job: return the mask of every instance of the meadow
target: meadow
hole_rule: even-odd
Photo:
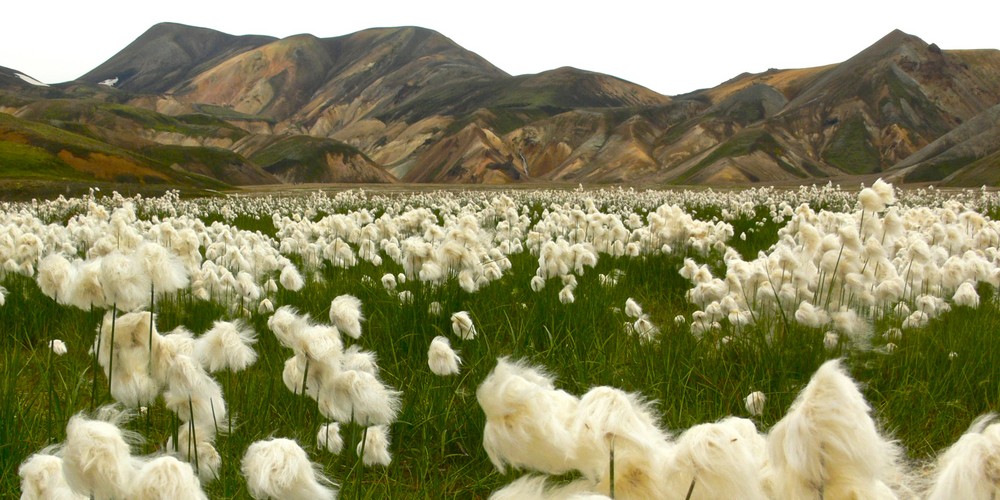
[[[619,436],[584,468],[570,462],[543,462],[546,449],[563,450],[581,440],[560,435],[576,421],[555,416],[560,404],[574,409],[600,388],[674,455],[689,428],[734,416],[755,427],[754,443],[791,415],[799,394],[825,362],[838,358],[871,409],[855,401],[857,422],[872,422],[879,438],[899,446],[898,475],[882,481],[899,497],[940,495],[949,462],[940,454],[959,439],[977,417],[998,410],[1000,353],[993,336],[1000,326],[996,288],[1000,283],[1000,194],[990,191],[898,190],[880,181],[871,187],[675,191],[599,189],[384,193],[361,190],[183,199],[176,193],[150,198],[96,192],[82,197],[0,205],[0,497],[21,495],[30,457],[66,459],[88,450],[75,433],[83,426],[104,422],[110,440],[126,442],[117,476],[56,465],[83,498],[121,498],[143,468],[165,454],[191,463],[207,498],[264,498],[274,485],[255,475],[247,450],[274,437],[294,440],[343,498],[486,498],[531,471],[559,498],[643,498],[648,490],[679,498],[711,498],[711,478],[686,475],[680,483],[647,490],[638,479],[627,428],[607,432]],[[755,476],[743,491],[786,491]],[[760,467],[777,467],[773,449],[760,455]],[[558,497],[557,489],[568,484],[577,492]],[[549,422],[517,420],[547,414]]]

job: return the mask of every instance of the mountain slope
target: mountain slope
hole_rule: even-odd
[[[695,96],[712,100],[713,105],[690,130],[699,130],[703,148],[707,137],[719,141],[707,151],[718,165],[706,164],[704,155],[671,166],[674,178],[713,183],[721,179],[782,181],[815,176],[848,176],[883,172],[960,124],[1000,100],[1000,51],[946,51],[897,30],[841,64],[803,70],[773,70],[761,75],[744,75]],[[776,148],[745,148],[746,137],[739,132],[750,126],[770,135]],[[706,172],[727,170],[730,174],[705,178]],[[781,106],[781,96],[789,100]],[[755,94],[747,93],[757,87]]]
[[[945,180],[951,180],[953,184],[968,185],[997,184],[1000,180],[1000,165],[997,161],[997,157],[1000,153],[1000,103],[968,120],[922,149],[897,164],[892,171],[893,177],[905,182],[933,182]]]
[[[233,36],[213,30],[174,23],[160,23],[152,27],[110,59],[79,78],[78,81],[96,84],[109,79],[117,79],[116,87],[135,93],[161,93],[167,91],[201,71],[229,57],[273,41],[273,37],[252,35],[244,36]]]
[[[207,29],[160,23],[79,81],[51,87],[34,86],[0,68],[0,111],[103,144],[171,179],[211,177],[236,185],[277,182],[438,182],[467,183],[559,182],[709,184],[794,183],[884,175],[907,181],[959,183],[998,182],[996,107],[1000,101],[1000,50],[947,51],[897,30],[840,64],[739,75],[715,87],[669,98],[610,75],[563,67],[533,75],[511,76],[439,33],[418,27],[376,28],[328,39],[305,34],[279,39],[263,36],[234,36]],[[117,76],[115,87],[97,84]]]

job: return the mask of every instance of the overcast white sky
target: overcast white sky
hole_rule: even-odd
[[[896,28],[948,49],[1000,48],[1000,3],[996,0],[845,0],[821,2],[798,0],[637,1],[633,0],[577,1],[517,0],[371,0],[284,0],[256,1],[172,0],[147,3],[117,0],[17,0],[0,6],[0,66],[14,68],[49,84],[75,79],[104,62],[157,22],[169,21],[210,28],[235,35],[260,34],[282,37],[303,33],[329,38],[372,27],[413,25],[434,29],[513,75],[534,73],[565,66],[611,74],[670,96],[716,85],[743,72],[761,72],[769,68],[802,68],[844,61]]]

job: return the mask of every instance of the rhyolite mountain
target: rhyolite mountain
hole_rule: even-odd
[[[208,187],[282,183],[397,182],[458,183],[569,182],[667,184],[795,184],[820,180],[868,180],[880,176],[896,181],[975,185],[1000,183],[1000,50],[946,50],[896,30],[845,62],[823,66],[740,75],[715,87],[669,97],[612,76],[566,67],[531,75],[512,76],[435,31],[414,27],[378,28],[327,39],[305,34],[279,39],[259,35],[235,36],[208,29],[165,23],[156,25],[107,61],[74,81],[48,87],[36,86],[3,67],[0,75],[0,175],[62,176]]]

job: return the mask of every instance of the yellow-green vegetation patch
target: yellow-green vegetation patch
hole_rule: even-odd
[[[832,139],[822,154],[824,160],[848,173],[855,174],[861,174],[877,172],[881,170],[881,162],[878,152],[872,143],[870,135],[861,116],[855,115],[843,121],[835,132]]]
[[[61,160],[46,150],[35,146],[7,141],[0,141],[0,177],[12,178],[65,179],[85,179],[89,177],[78,172]]]

